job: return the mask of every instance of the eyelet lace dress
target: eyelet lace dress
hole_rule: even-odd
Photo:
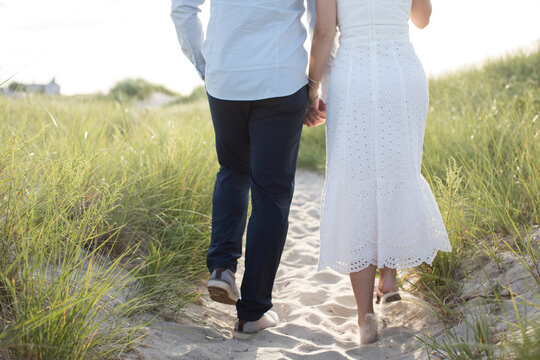
[[[327,83],[323,84],[327,99],[327,156],[326,179],[322,202],[319,270],[329,267],[343,273],[357,272],[372,264],[379,267],[402,268],[414,267],[424,262],[431,263],[439,250],[451,251],[447,233],[432,192],[421,174],[422,147],[429,100],[426,76],[408,37],[412,0],[338,0],[339,47],[327,74]]]

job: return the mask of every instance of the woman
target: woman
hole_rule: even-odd
[[[319,85],[328,81],[322,92],[327,93],[327,157],[326,178],[321,217],[321,241],[319,271],[327,267],[349,274],[357,304],[361,343],[371,343],[377,340],[377,321],[373,307],[373,295],[375,276],[378,267],[377,302],[385,303],[401,300],[395,283],[396,269],[416,266],[424,262],[431,263],[438,250],[451,251],[447,234],[436,203],[430,189],[421,174],[422,144],[428,105],[428,89],[424,71],[408,38],[408,17],[419,29],[427,26],[431,12],[430,0],[317,0],[317,17],[309,65],[310,109],[305,121],[308,126],[319,125],[315,117],[325,105],[319,98]],[[334,61],[328,62],[337,26],[339,30],[339,47]]]

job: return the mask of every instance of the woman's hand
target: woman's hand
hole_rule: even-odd
[[[421,29],[425,28],[429,23],[430,17],[432,12],[432,8],[430,0],[413,0],[411,11],[411,20],[415,26]]]

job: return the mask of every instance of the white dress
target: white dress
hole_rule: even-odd
[[[421,174],[422,145],[428,108],[428,89],[425,73],[408,38],[412,0],[338,0],[339,49],[328,74],[327,94],[327,155],[326,180],[322,203],[319,270],[329,267],[343,273],[357,272],[372,264],[379,267],[404,268],[416,266],[424,262],[431,263],[438,250],[451,251],[447,233],[432,192]]]

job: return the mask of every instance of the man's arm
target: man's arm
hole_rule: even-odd
[[[202,54],[201,48],[204,41],[204,33],[201,22],[198,16],[201,6],[205,0],[172,0],[171,17],[175,25],[178,39],[182,50],[184,54],[194,65],[200,76],[204,81],[205,75],[205,60]]]

